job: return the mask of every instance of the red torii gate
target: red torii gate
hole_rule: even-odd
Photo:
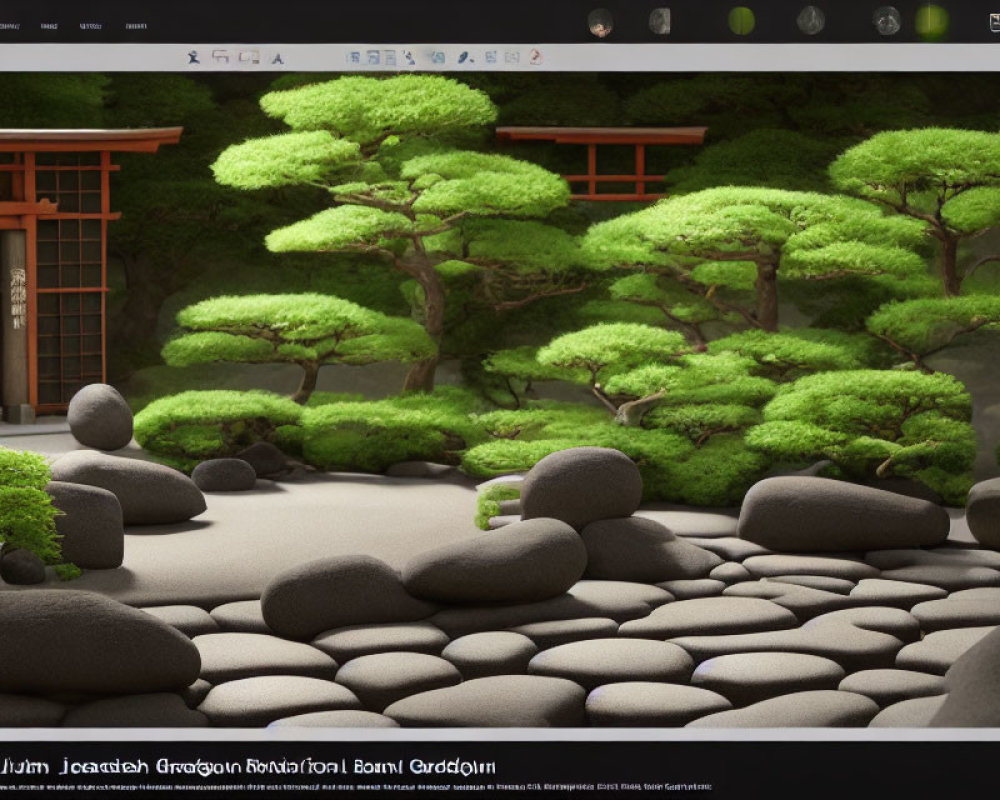
[[[645,172],[645,147],[653,145],[703,145],[707,127],[644,128],[615,127],[503,126],[496,129],[497,139],[502,142],[523,141],[547,141],[559,144],[587,145],[587,173],[562,176],[572,184],[586,183],[586,192],[574,192],[573,198],[595,201],[652,201],[665,196],[660,193],[646,192],[647,183],[663,181],[664,175],[650,175]],[[632,145],[635,149],[635,174],[602,174],[597,172],[597,149],[599,145]],[[601,193],[597,191],[599,183],[634,183],[635,191],[631,193]]]

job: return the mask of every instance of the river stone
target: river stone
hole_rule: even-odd
[[[278,447],[269,442],[259,441],[238,452],[235,457],[249,463],[253,468],[258,478],[265,478],[287,472],[289,468],[287,457]]]
[[[581,580],[564,595],[534,603],[469,607],[454,607],[438,612],[429,621],[453,638],[470,633],[508,629],[531,623],[596,617],[609,618],[618,623],[648,615],[653,608],[673,600],[669,593],[655,586],[630,582]]]
[[[379,712],[399,700],[420,693],[456,685],[462,681],[462,676],[455,666],[443,658],[426,654],[390,652],[358,657],[346,663],[337,675],[336,682],[351,690],[361,701],[367,710]]]
[[[813,628],[846,625],[860,629],[890,635],[905,643],[919,640],[922,634],[918,620],[911,614],[901,609],[891,607],[863,606],[830,612],[815,618],[806,623],[806,627]]]
[[[1000,628],[985,636],[958,658],[946,673],[944,681],[949,695],[930,723],[931,727],[1000,727]]]
[[[533,675],[509,675],[474,679],[455,686],[414,695],[389,706],[384,713],[404,727],[491,727],[517,728],[540,727],[580,727],[584,721],[585,690],[571,680]]]
[[[974,627],[937,631],[926,635],[922,640],[909,644],[900,651],[896,659],[896,666],[901,669],[908,669],[942,675],[966,652],[996,629],[992,627]]]
[[[267,675],[300,675],[331,680],[337,675],[338,665],[330,656],[306,644],[290,641],[273,636],[254,633],[212,633],[195,637],[192,641],[199,651],[202,663],[201,678],[213,684],[244,678]]]
[[[801,575],[826,576],[855,582],[864,578],[875,578],[879,576],[879,570],[866,563],[842,558],[833,558],[818,556],[792,555],[765,555],[751,557],[743,561],[743,566],[755,576],[762,577]]]
[[[151,693],[107,698],[84,704],[69,710],[63,721],[63,727],[96,728],[191,728],[208,726],[208,718],[201,712],[191,709],[177,693]]]
[[[956,600],[966,600],[989,601],[1000,605],[1000,587],[981,587],[957,591],[950,594],[948,598]]]
[[[792,612],[768,600],[753,598],[723,597],[711,597],[670,603],[655,609],[648,617],[623,623],[618,631],[620,636],[653,639],[668,639],[688,635],[737,634],[798,627],[799,622]]]
[[[861,580],[849,595],[859,603],[897,607],[903,609],[909,609],[920,602],[942,599],[948,595],[947,591],[938,587],[908,582],[876,578]]]
[[[504,674],[517,674],[526,672],[531,658],[538,652],[538,648],[531,639],[522,634],[506,631],[474,633],[455,640],[442,650],[441,657],[455,665],[465,680]]]
[[[723,581],[705,578],[696,580],[682,580],[658,582],[656,585],[672,594],[678,600],[696,599],[721,595],[726,586]]]
[[[216,458],[199,463],[192,472],[191,478],[202,492],[219,492],[246,491],[255,488],[257,476],[255,470],[247,461],[237,458]]]
[[[939,695],[946,692],[945,681],[941,676],[909,670],[889,669],[859,671],[846,677],[837,687],[842,690],[854,692],[871,698],[882,708],[913,698]]]
[[[72,435],[81,444],[88,447],[106,451],[116,450],[126,447],[131,441],[133,433],[133,415],[127,402],[115,388],[107,384],[95,383],[82,387],[71,399],[67,409],[67,421]]]
[[[32,551],[22,548],[12,548],[5,546],[0,553],[0,579],[9,584],[16,585],[32,585],[42,583],[46,580],[45,566],[41,558]]]
[[[769,555],[770,551],[752,542],[734,537],[707,538],[687,536],[685,541],[715,553],[727,561],[740,562],[749,557],[759,555]]]
[[[695,669],[691,679],[691,684],[717,693],[725,697],[736,707],[745,706],[778,696],[799,692],[836,688],[846,674],[843,668],[835,662],[816,655],[780,652],[728,654],[704,661]]]
[[[535,645],[538,650],[546,649],[571,642],[599,638],[609,638],[617,635],[620,626],[614,619],[595,617],[531,623],[513,627],[508,630],[528,637]]]
[[[202,679],[199,679],[178,693],[188,707],[194,709],[203,701],[212,688],[213,685]]]
[[[595,447],[577,447],[553,453],[541,459],[527,474],[522,484],[521,499],[524,519],[545,518],[559,519],[581,532],[590,523],[604,519],[629,517],[637,510],[642,499],[643,483],[637,466],[624,454],[617,450]]]
[[[656,521],[668,528],[679,537],[692,538],[696,541],[708,538],[737,538],[738,510],[702,508],[693,509],[688,506],[676,505],[664,503],[647,503],[634,515]]]
[[[1000,478],[995,478],[975,484],[972,488],[968,497],[965,516],[966,521],[972,534],[979,543],[986,547],[1000,550]]]
[[[897,476],[871,480],[866,484],[873,488],[927,501],[940,505],[944,504],[943,498],[935,491],[919,480]]]
[[[929,727],[931,722],[946,700],[946,695],[922,697],[905,700],[886,707],[870,721],[869,728],[920,728]]]
[[[588,723],[593,726],[606,727],[679,727],[701,717],[731,709],[731,704],[725,697],[703,688],[654,682],[642,682],[636,681],[601,685],[593,690],[587,697],[585,708]]]
[[[928,632],[965,627],[980,627],[1000,625],[1000,606],[993,599],[958,599],[950,597],[945,599],[925,602],[915,605],[910,612],[920,621],[922,630]]]
[[[161,464],[89,451],[73,451],[58,458],[52,465],[52,480],[94,486],[111,491],[117,498],[121,506],[124,524],[162,524],[186,521],[206,511],[205,497],[192,480],[182,473]]]
[[[199,677],[200,658],[196,647],[182,633],[148,614],[95,593],[81,591],[41,590],[5,593],[0,608],[0,624],[4,645],[0,650],[0,691],[17,693],[84,692],[123,694],[181,690]]]
[[[258,633],[267,634],[273,633],[264,620],[260,600],[245,600],[226,603],[211,609],[210,615],[222,632]]]
[[[331,728],[399,728],[398,723],[384,715],[368,711],[348,710],[338,711],[316,712],[283,718],[270,723],[267,728],[308,727]]]
[[[788,609],[802,622],[836,610],[850,607],[855,604],[850,597],[804,586],[766,579],[758,581],[747,581],[735,584],[724,590],[723,597],[754,597],[769,600]]]
[[[64,704],[47,699],[24,695],[0,693],[0,728],[18,728],[29,727],[33,728],[56,727],[60,724],[67,711]]]
[[[170,605],[168,606],[144,607],[142,611],[151,615],[176,628],[189,637],[215,633],[219,633],[219,625],[204,609],[189,605]]]
[[[775,575],[767,578],[772,581],[791,584],[838,594],[849,595],[856,585],[853,581],[840,578],[818,575]]]
[[[928,584],[947,590],[949,592],[971,588],[1000,586],[1000,572],[994,569],[974,566],[935,564],[931,565],[917,565],[882,571],[882,579]]]
[[[124,533],[122,508],[115,494],[103,488],[59,481],[50,481],[44,489],[52,497],[52,505],[64,513],[55,518],[56,532],[62,536],[61,545],[63,559],[85,569],[112,569],[121,566],[124,555]]]
[[[908,549],[877,551],[868,552],[865,556],[865,561],[882,570],[890,570],[914,566],[982,567],[1000,570],[1000,552],[985,549],[972,545],[966,546],[950,542],[941,547],[930,549]]]
[[[280,636],[295,639],[308,640],[327,630],[357,624],[417,621],[434,614],[435,606],[414,597],[407,592],[395,570],[378,559],[363,555],[331,557],[307,562],[280,573],[266,586],[261,601],[263,617],[269,628]]]
[[[721,581],[727,584],[733,584],[753,580],[754,577],[742,564],[734,562],[725,562],[713,568],[709,574],[709,579]]]
[[[427,622],[348,626],[323,632],[312,641],[312,646],[326,653],[340,663],[362,656],[385,652],[413,652],[438,655],[449,642],[449,638],[442,630]]]
[[[854,484],[818,477],[787,477],[769,478],[758,482],[746,493],[740,515],[738,536],[773,550],[783,552],[859,551],[896,548],[933,546],[944,542],[950,531],[950,519],[944,509],[931,502]]]
[[[871,699],[854,693],[835,690],[814,690],[775,697],[740,709],[713,714],[690,723],[685,727],[694,728],[794,728],[817,727],[865,727],[879,711],[878,706]]]
[[[506,526],[501,530],[481,534],[424,552],[411,559],[402,572],[403,585],[413,596],[431,601],[463,604],[535,602],[557,596],[565,592],[581,578],[587,565],[587,551],[574,529],[559,520],[539,518]]]
[[[691,580],[707,577],[712,568],[723,561],[719,556],[676,537],[669,529],[657,522],[639,517],[627,517],[619,519],[607,519],[589,523],[579,535],[587,549],[587,577],[601,580],[632,581],[639,583],[654,583],[673,580]]]
[[[589,690],[604,684],[633,681],[687,682],[694,666],[690,656],[677,645],[646,639],[619,638],[588,640],[561,645],[541,652],[530,660],[528,667],[529,674],[569,679]]]
[[[262,727],[278,719],[311,712],[340,710],[362,710],[361,702],[349,689],[331,681],[302,676],[262,676],[241,679],[214,686],[198,709],[207,716],[213,725],[228,727]]]

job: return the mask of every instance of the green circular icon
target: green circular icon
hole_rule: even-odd
[[[916,19],[916,29],[919,36],[925,40],[932,41],[943,39],[947,34],[949,27],[949,15],[947,10],[939,5],[927,4],[918,8]]]
[[[754,13],[750,8],[741,6],[735,7],[729,12],[728,19],[729,28],[735,35],[745,36],[750,34],[754,30],[756,22]]]

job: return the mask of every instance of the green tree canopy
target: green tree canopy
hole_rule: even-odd
[[[869,336],[819,328],[794,329],[771,334],[758,330],[742,331],[712,342],[708,348],[710,353],[735,353],[757,362],[753,371],[781,382],[788,382],[809,373],[840,370],[854,370],[873,366],[878,357],[876,345]]]
[[[593,226],[584,239],[584,250],[594,262],[612,266],[640,268],[665,274],[688,286],[727,314],[740,313],[749,325],[773,332],[778,330],[778,273],[805,280],[821,280],[853,274],[910,276],[923,270],[923,261],[912,249],[920,243],[922,227],[910,220],[885,217],[876,206],[853,198],[764,188],[722,187],[664,200],[649,208]],[[727,270],[718,268],[720,264],[730,264],[737,287],[747,286],[748,264],[753,271],[754,309],[744,309],[718,299],[715,286],[727,284]],[[696,276],[693,270],[710,265],[716,283],[706,283],[708,276]]]
[[[746,432],[747,445],[782,461],[803,463],[822,458],[831,459],[850,479],[861,480],[898,475],[917,478],[953,502],[962,503],[971,483],[969,472],[975,456],[975,434],[971,424],[971,400],[964,386],[951,375],[883,370],[860,370],[823,373],[807,376],[781,388],[773,400],[764,408],[764,423]]]
[[[886,343],[924,372],[934,372],[926,364],[925,359],[951,345],[956,339],[980,331],[1000,331],[1000,296],[980,294],[949,298],[927,298],[891,303],[882,307],[868,319],[868,331]]]
[[[844,191],[870,200],[899,215],[919,221],[930,236],[938,242],[941,255],[941,274],[945,295],[960,295],[963,280],[976,266],[959,266],[958,250],[960,241],[1000,224],[1000,134],[982,131],[935,128],[883,132],[846,151],[830,167],[830,176],[836,186]]]
[[[176,366],[223,361],[250,363],[294,363],[304,370],[303,378],[293,399],[304,404],[315,389],[320,367],[327,364],[361,365],[392,360],[407,362],[424,358],[434,351],[434,344],[420,325],[408,319],[389,317],[337,297],[315,294],[228,296],[209,299],[183,309],[177,316],[177,322],[185,332],[165,345],[162,356],[169,365]]]
[[[452,232],[468,218],[540,219],[569,201],[569,187],[560,177],[536,165],[501,155],[456,149],[449,144],[450,135],[481,128],[495,120],[496,110],[486,94],[449,78],[431,75],[403,75],[383,79],[352,76],[267,94],[260,100],[263,111],[293,127],[293,132],[233,145],[219,157],[213,168],[218,182],[243,189],[304,184],[325,188],[332,206],[309,218],[275,230],[265,240],[271,252],[368,253],[387,261],[419,284],[420,320],[438,349],[444,332],[446,291],[436,264],[462,254],[462,242],[432,253],[427,241]],[[439,352],[435,351],[412,366],[404,389],[431,390]],[[493,254],[485,261],[508,261]],[[508,249],[507,256],[525,256]],[[537,240],[540,228],[530,232]]]

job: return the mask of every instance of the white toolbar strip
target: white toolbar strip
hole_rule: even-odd
[[[388,72],[413,71],[547,71],[727,72],[731,71],[788,72],[846,71],[853,72],[1000,72],[1000,38],[996,44],[642,44],[619,45],[606,43],[584,44],[491,45],[275,44],[7,44],[0,47],[0,72],[63,71],[146,71],[151,72],[262,71]]]

